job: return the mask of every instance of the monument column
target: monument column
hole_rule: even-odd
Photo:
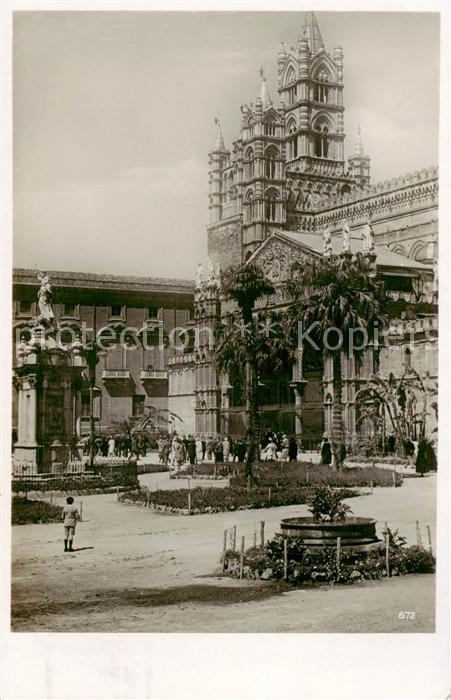
[[[300,448],[302,437],[302,399],[307,382],[303,377],[303,350],[302,346],[297,348],[295,356],[295,362],[293,365],[293,379],[289,386],[294,390],[295,405],[295,436]]]

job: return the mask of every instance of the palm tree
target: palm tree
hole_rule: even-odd
[[[271,325],[275,318],[271,318],[264,311],[255,315],[255,305],[258,300],[273,294],[276,290],[258,266],[252,263],[229,268],[222,275],[221,290],[226,299],[236,302],[238,313],[229,313],[219,330],[219,343],[216,351],[217,365],[219,370],[227,373],[230,380],[244,384],[246,438],[247,448],[246,467],[246,475],[253,478],[252,468],[258,457],[258,448],[260,428],[258,397],[258,383],[259,373],[276,345],[271,343],[271,333],[275,325]]]
[[[357,328],[367,333],[368,341],[374,341],[375,331],[379,332],[384,326],[385,318],[382,312],[383,284],[376,279],[369,262],[362,254],[358,253],[354,257],[344,256],[331,256],[311,261],[307,267],[298,262],[293,267],[293,278],[287,283],[287,289],[294,299],[288,311],[292,322],[292,332],[297,331],[297,322],[302,321],[304,332],[312,326],[309,336],[326,358],[333,357],[333,388],[334,392],[332,438],[336,463],[340,465],[339,447],[343,441],[342,418],[342,385],[341,352],[350,353],[353,334]]]

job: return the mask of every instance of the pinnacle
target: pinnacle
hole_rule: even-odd
[[[314,12],[306,12],[303,25],[299,36],[298,43],[302,40],[307,40],[312,55],[316,54],[319,50],[324,48],[324,44],[316,17]]]

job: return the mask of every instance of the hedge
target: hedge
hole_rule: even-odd
[[[18,525],[29,524],[61,522],[61,517],[62,507],[36,500],[31,500],[14,496],[12,499],[12,525]]]

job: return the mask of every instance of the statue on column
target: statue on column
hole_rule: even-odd
[[[375,251],[375,245],[374,232],[369,221],[364,227],[362,234],[363,242],[363,252],[366,254],[373,254]]]
[[[203,268],[201,263],[199,263],[197,268],[196,275],[196,283],[195,285],[196,289],[200,289],[203,285],[204,281],[204,273]]]
[[[219,290],[221,286],[221,269],[219,264],[218,262],[215,266],[215,270],[214,277],[216,286],[217,286]]]
[[[331,236],[330,227],[328,226],[327,225],[323,232],[323,253],[324,257],[329,257],[332,255],[332,251]]]
[[[52,324],[54,317],[53,310],[51,304],[52,294],[53,296],[50,279],[46,273],[38,273],[38,278],[41,284],[38,293],[38,305],[40,313],[37,319],[46,321],[50,324]]]
[[[342,233],[343,241],[343,253],[350,253],[350,229],[349,225],[347,221],[345,221],[343,225]]]
[[[206,282],[208,286],[211,286],[215,284],[215,267],[211,259],[209,258],[208,257],[207,263],[206,278]]]

